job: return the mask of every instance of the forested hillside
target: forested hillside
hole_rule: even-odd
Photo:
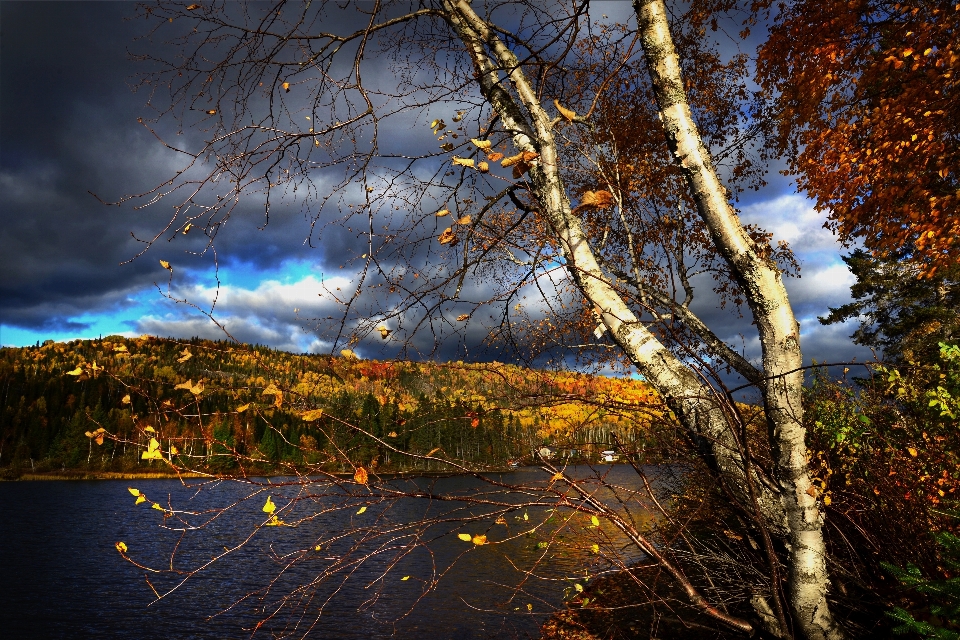
[[[341,356],[288,354],[261,347],[200,340],[180,341],[143,336],[137,339],[114,337],[0,350],[0,401],[2,405],[0,464],[8,475],[34,471],[162,471],[171,460],[183,468],[230,473],[302,469],[342,470],[347,460],[362,460],[381,470],[438,469],[439,462],[402,455],[407,452],[491,466],[528,458],[533,449],[550,443],[561,456],[586,459],[609,447],[614,433],[623,441],[642,445],[652,422],[661,415],[658,399],[643,382],[567,373],[539,372],[501,364],[382,362],[359,359],[349,350]]]

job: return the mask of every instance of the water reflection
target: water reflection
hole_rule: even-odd
[[[538,637],[538,627],[576,583],[642,556],[617,530],[561,506],[565,485],[532,468],[482,478],[467,476],[394,480],[361,496],[339,486],[273,478],[268,486],[236,482],[203,483],[188,487],[169,480],[7,483],[0,485],[0,501],[6,515],[1,521],[2,615],[11,637],[234,638],[277,635],[341,638],[431,637],[440,638]],[[639,527],[652,521],[642,482],[628,466],[600,467],[604,482],[590,481],[596,472],[584,466],[565,470],[599,500],[622,509],[629,506]],[[127,544],[130,557],[147,568],[198,572],[191,575],[145,571],[123,561],[112,545],[121,539]],[[126,486],[132,484],[175,516],[135,503]],[[645,469],[658,491],[668,492],[672,470]],[[267,494],[278,507],[276,515],[289,526],[263,527]],[[486,544],[474,545],[475,536],[486,536]],[[157,602],[152,590],[168,595]],[[507,485],[528,487],[518,492]]]

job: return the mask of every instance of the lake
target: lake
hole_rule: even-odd
[[[235,482],[181,484],[174,480],[0,482],[0,612],[5,638],[68,638],[217,639],[282,636],[324,638],[535,638],[544,619],[592,575],[613,569],[610,557],[627,563],[642,559],[610,526],[591,527],[581,514],[566,523],[566,512],[554,512],[544,503],[514,509],[499,525],[485,517],[493,506],[431,499],[402,498],[370,500],[368,508],[336,488],[320,490],[302,485],[261,487]],[[493,503],[519,505],[531,497],[505,493],[472,477],[394,481],[395,489],[470,496]],[[176,586],[185,576],[142,570],[123,559],[114,544],[125,542],[130,558],[150,569],[194,569],[219,558],[158,602],[152,588],[162,593]],[[598,469],[628,493],[641,485],[632,469],[620,465]],[[544,481],[545,473],[533,468],[491,475],[492,480],[518,484]],[[147,503],[136,505],[128,487],[135,487],[165,508],[191,512],[170,518]],[[280,519],[291,526],[258,527],[267,518],[262,509],[268,494]],[[456,534],[487,535],[489,544],[478,546]],[[658,486],[664,486],[663,471],[649,468]],[[579,467],[571,473],[587,478],[593,471]],[[179,518],[198,529],[184,532]],[[637,518],[651,520],[649,513],[636,513]],[[430,521],[418,527],[410,524],[425,518]],[[600,554],[590,543],[602,544]]]

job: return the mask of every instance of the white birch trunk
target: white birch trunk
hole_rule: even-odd
[[[811,639],[841,638],[842,634],[833,619],[826,601],[829,580],[825,561],[826,551],[822,534],[823,519],[812,490],[807,464],[801,401],[802,381],[799,330],[778,269],[772,261],[761,256],[743,228],[730,203],[691,115],[671,34],[663,0],[635,0],[634,4],[643,48],[669,146],[682,169],[701,216],[708,227],[715,245],[730,267],[750,306],[761,342],[764,379],[761,386],[774,457],[775,472],[789,529],[789,602],[797,629],[803,637]]]

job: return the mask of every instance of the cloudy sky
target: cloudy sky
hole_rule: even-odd
[[[23,346],[48,339],[65,340],[111,334],[222,337],[219,329],[197,309],[164,298],[169,274],[158,265],[161,258],[176,264],[176,292],[204,305],[216,291],[212,255],[194,256],[200,245],[161,241],[143,257],[130,261],[144,246],[135,239],[154,236],[170,218],[166,207],[104,206],[92,194],[109,201],[157,186],[177,169],[177,156],[162,146],[136,119],[150,116],[147,93],[132,91],[134,73],[141,69],[127,54],[158,46],[140,38],[145,25],[134,19],[132,2],[0,2],[0,23],[3,29],[0,74],[0,290],[0,342],[5,346]],[[249,215],[237,215],[217,240],[220,287],[215,316],[238,339],[293,351],[331,352],[330,332],[302,319],[337,315],[335,304],[317,293],[348,287],[352,273],[338,268],[359,251],[355,237],[331,232],[310,247],[308,222],[294,201],[274,207],[267,227],[252,203]],[[802,278],[786,282],[802,328],[802,343],[806,359],[834,361],[869,358],[870,353],[849,343],[852,326],[821,327],[815,317],[848,300],[852,279],[839,258],[841,249],[807,199],[794,191],[789,182],[773,173],[770,186],[741,203],[742,216],[790,242],[802,264]],[[758,348],[749,324],[728,314],[713,314],[703,301],[700,311],[713,320],[719,334],[755,356]],[[433,356],[439,358],[463,357],[484,336],[480,326],[454,335]],[[361,343],[356,350],[377,357],[384,345]],[[596,13],[621,13],[627,2],[598,6]]]

